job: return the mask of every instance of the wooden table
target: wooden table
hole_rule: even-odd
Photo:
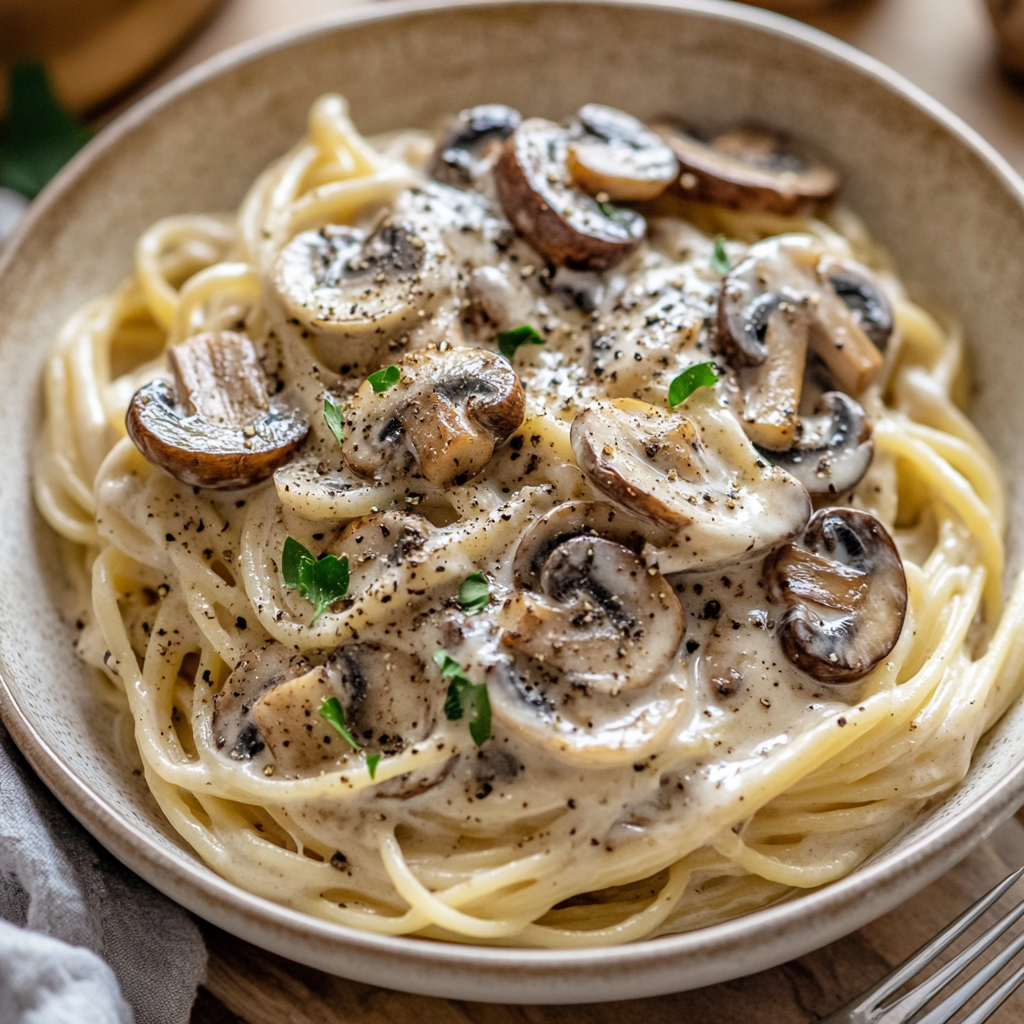
[[[1024,859],[1024,824],[1013,818],[954,870],[897,909],[851,936],[773,970],[699,991],[651,999],[581,1007],[493,1006],[405,995],[335,978],[264,952],[204,923],[210,954],[209,974],[193,1012],[193,1024],[380,1024],[472,1022],[503,1024],[797,1024],[818,1019],[870,985]],[[998,148],[1018,170],[1024,171],[1024,96],[1009,85],[994,65],[991,35],[981,0],[865,0],[811,21],[891,65],[956,112]],[[145,91],[198,61],[236,42],[337,9],[346,0],[229,0],[202,32],[145,87]],[[1006,1024],[1024,1020],[1024,990],[1002,1008],[993,1020]]]

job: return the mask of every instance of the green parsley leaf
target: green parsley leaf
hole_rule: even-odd
[[[544,345],[545,340],[536,329],[529,325],[522,325],[499,333],[497,337],[499,351],[505,358],[511,362],[517,349],[523,344]]]
[[[491,736],[491,710],[488,691],[485,684],[472,686],[467,695],[469,699],[467,703],[470,723],[469,728],[470,734],[476,746],[480,746]]]
[[[303,545],[289,536],[285,541],[281,563],[282,575],[286,586],[300,591],[301,595],[314,605],[314,615],[309,625],[314,625],[323,612],[347,593],[349,582],[349,562],[346,556],[339,558],[328,554],[316,560]]]
[[[371,780],[375,779],[376,770],[381,759],[381,754],[377,753],[374,753],[367,756],[366,760],[367,766]]]
[[[0,186],[7,187],[33,199],[57,172],[92,136],[92,132],[74,115],[63,107],[53,92],[45,68],[37,63],[15,65],[10,72],[9,107],[6,128],[0,141]]]
[[[401,371],[399,367],[395,365],[390,365],[372,373],[367,378],[371,385],[374,393],[380,393],[387,390],[398,382],[401,375]]]
[[[444,707],[446,717],[452,721],[460,720],[464,715],[468,715],[470,735],[477,746],[481,746],[491,735],[491,709],[486,684],[474,684],[468,679],[459,663],[445,651],[438,651],[433,655],[433,659],[440,670],[443,678],[450,680]]]
[[[490,602],[489,584],[487,579],[482,573],[472,573],[461,584],[458,595],[459,606],[469,615],[478,614],[486,609]]]
[[[725,243],[726,239],[724,235],[719,234],[714,241],[714,246],[710,261],[711,268],[718,274],[725,275],[729,273],[731,269],[731,263],[725,249]]]
[[[627,215],[626,211],[614,205],[607,201],[597,203],[603,215],[621,225],[629,227],[631,223],[631,218]]]
[[[686,400],[699,387],[711,387],[717,382],[719,375],[714,362],[706,361],[692,365],[673,379],[670,385],[667,399],[669,407],[673,408]]]
[[[319,711],[320,716],[327,720],[339,733],[343,738],[354,750],[359,751],[361,747],[351,734],[346,724],[343,707],[337,697],[332,696],[323,699]]]
[[[324,399],[324,415],[327,425],[340,445],[343,441],[343,429],[342,410],[340,406],[336,405],[328,399]]]

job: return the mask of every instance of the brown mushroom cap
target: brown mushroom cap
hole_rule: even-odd
[[[174,376],[174,387],[161,378],[141,387],[133,397],[126,415],[127,432],[145,458],[188,485],[223,489],[249,486],[267,478],[287,461],[308,433],[308,424],[294,411],[269,401],[270,383],[260,364],[251,341],[239,333],[223,331],[200,334],[170,348],[168,355]]]
[[[823,164],[802,158],[774,134],[754,129],[739,129],[717,136],[708,143],[674,126],[658,125],[656,129],[671,148],[678,160],[680,171],[674,191],[688,200],[719,205],[746,212],[761,212],[792,216],[811,213],[834,198],[840,185],[838,173]]]
[[[434,529],[429,520],[418,514],[399,511],[385,511],[359,517],[348,524],[330,550],[335,557],[348,557],[351,576],[350,588],[352,592],[363,592],[391,567],[400,565],[423,546]]]
[[[768,357],[767,335],[780,308],[806,308],[810,324],[809,345],[823,359],[842,391],[858,395],[874,378],[884,363],[880,351],[860,326],[861,314],[836,291],[833,281],[835,263],[811,236],[794,234],[768,238],[751,247],[746,258],[729,272],[720,294],[718,320],[720,338],[734,365],[758,366]],[[867,268],[843,263],[848,268],[855,266],[862,281],[872,278]]]
[[[399,382],[378,394],[366,380],[347,407],[342,455],[352,472],[387,483],[417,467],[425,478],[439,488],[463,483],[482,471],[497,445],[507,439],[521,424],[525,410],[525,396],[519,380],[508,361],[498,354],[476,349],[460,348],[443,352],[432,349],[407,354],[401,361]]]
[[[789,606],[779,620],[778,634],[784,653],[795,666],[822,682],[851,683],[867,674],[892,651],[901,633],[907,606],[907,585],[902,563],[893,541],[881,523],[867,513],[848,508],[825,508],[814,514],[801,538],[787,544],[764,562],[769,598]]]
[[[471,187],[490,157],[519,125],[522,119],[518,111],[503,104],[483,104],[461,111],[446,127],[438,141],[430,166],[430,176],[448,186],[463,189]]]
[[[539,594],[517,592],[503,618],[510,624],[503,636],[504,645],[537,660],[545,673],[556,673],[569,686],[615,695],[645,687],[665,673],[683,637],[684,614],[670,585],[657,573],[651,575],[645,562],[635,552],[605,537],[580,536],[568,538],[551,550],[541,568]]]
[[[580,468],[610,500],[670,533],[674,544],[659,551],[659,564],[664,572],[704,569],[754,557],[801,531],[811,514],[811,500],[805,488],[790,475],[768,464],[746,438],[734,414],[695,394],[687,403],[687,414],[671,413],[633,399],[595,402],[576,417],[571,428],[571,442]]]
[[[824,256],[817,268],[819,277],[827,281],[833,290],[846,306],[855,322],[879,350],[884,352],[894,329],[894,314],[889,300],[867,268],[853,261]]]
[[[799,435],[792,447],[784,451],[763,450],[763,454],[775,465],[782,468],[801,481],[812,495],[839,494],[849,491],[861,480],[871,463],[874,451],[871,424],[863,407],[853,399],[841,392],[827,392],[820,397],[812,416],[801,418]]]
[[[641,552],[646,539],[642,522],[611,503],[596,501],[571,501],[557,506],[532,523],[521,536],[513,561],[513,574],[516,585],[521,588],[535,589],[539,586],[542,568],[552,551],[562,543],[576,536],[601,537],[612,540],[637,553]]]
[[[218,748],[234,760],[255,762],[256,768],[273,762],[277,770],[293,777],[354,756],[353,750],[319,711],[324,700],[333,696],[340,702],[350,733],[364,751],[391,755],[428,736],[433,726],[444,693],[428,685],[423,663],[413,655],[384,644],[362,642],[343,645],[326,656],[304,657],[277,643],[244,655],[214,699],[213,733]]]
[[[430,210],[432,204],[443,205],[441,185],[404,192],[386,218],[369,231],[360,227],[332,225],[298,234],[281,249],[275,269],[271,302],[279,307],[283,321],[297,323],[316,356],[333,371],[345,373],[372,373],[408,343],[410,333],[419,330],[450,296],[456,268]]]
[[[570,127],[571,139],[567,148],[567,166],[572,179],[579,187],[595,196],[603,194],[610,200],[635,201],[652,199],[661,194],[677,176],[677,162],[670,147],[654,132],[636,118],[619,110],[599,104],[587,104],[578,111]]]
[[[646,230],[645,219],[634,211],[622,207],[610,210],[574,186],[567,167],[569,131],[550,121],[534,118],[523,122],[507,141],[495,169],[495,181],[502,206],[511,223],[544,258],[555,264],[583,270],[604,270],[614,266],[637,248]]]

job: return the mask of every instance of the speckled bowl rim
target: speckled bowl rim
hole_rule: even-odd
[[[704,986],[771,967],[849,933],[897,905],[949,869],[989,835],[1024,801],[1024,757],[976,801],[897,852],[866,864],[839,881],[790,901],[700,930],[629,945],[598,949],[546,950],[476,946],[370,934],[313,918],[246,892],[223,879],[186,853],[175,855],[116,811],[70,771],[22,712],[0,666],[0,716],[28,761],[60,801],[107,849],[151,884],[201,917],[257,945],[326,971],[393,988],[433,995],[490,1002],[576,1003],[634,998]],[[235,47],[207,60],[153,93],[116,119],[67,165],[30,208],[0,254],[0,283],[39,221],[70,192],[79,177],[155,113],[205,82],[261,55],[336,29],[447,10],[543,5],[548,0],[390,0],[333,14]],[[797,42],[853,67],[918,108],[982,160],[1023,208],[1024,185],[1006,161],[970,127],[902,76],[850,46],[802,24],[762,10],[710,0],[558,0],[562,4],[632,6],[652,10],[683,11],[749,26]]]

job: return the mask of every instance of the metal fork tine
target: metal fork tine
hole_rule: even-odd
[[[996,956],[920,1020],[919,1024],[946,1024],[960,1008],[965,1004],[1024,948],[1024,934],[1021,934],[1009,944]],[[1013,911],[1016,920],[1024,911],[1024,901]]]
[[[883,1000],[898,990],[933,960],[962,934],[1024,875],[1023,867],[1006,878],[965,911],[936,936],[899,965],[858,1000],[857,1008],[863,1010],[876,1006]]]
[[[1024,981],[1024,966],[1019,968],[976,1008],[970,1015],[963,1020],[962,1024],[985,1024],[998,1008]]]
[[[887,1008],[880,1020],[880,1024],[890,1017],[895,1021],[907,1020],[936,995],[1017,921],[1024,915],[1023,900],[951,961],[917,986],[910,992]],[[1012,943],[986,966],[949,997],[946,1002],[950,1003],[966,991],[964,997],[948,1015],[935,1017],[940,1007],[921,1020],[920,1024],[941,1024],[991,978],[1020,948],[1024,948],[1024,934]],[[1010,954],[989,975],[985,973],[1011,950]]]

